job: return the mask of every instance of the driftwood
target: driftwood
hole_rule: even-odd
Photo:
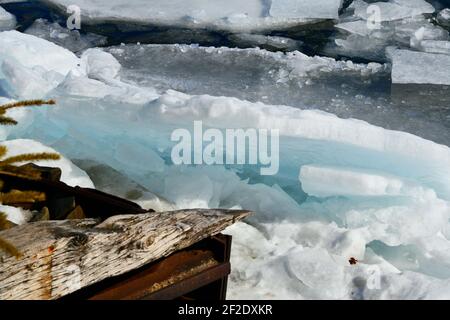
[[[107,278],[128,272],[193,244],[202,239],[218,233],[228,226],[249,215],[249,211],[217,210],[200,209],[196,210],[184,210],[169,212],[114,216],[100,223],[93,219],[34,222],[0,232],[0,236],[14,244],[23,255],[19,258],[14,258],[0,251],[0,300],[9,299],[55,299]]]

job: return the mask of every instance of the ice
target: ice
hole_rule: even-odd
[[[388,176],[374,172],[351,170],[346,168],[311,166],[306,165],[301,168],[299,178],[302,184],[302,189],[310,195],[321,197],[336,196],[412,196],[420,194],[425,194],[425,190],[419,186],[407,182],[393,176]],[[333,180],[333,185],[328,182]]]
[[[38,69],[47,72],[53,71],[65,76],[67,74],[73,70],[79,70],[82,74],[82,69],[80,66],[80,60],[70,51],[45,40],[29,35],[15,31],[6,31],[0,33],[0,55],[14,57],[23,67]]]
[[[409,93],[396,95],[396,88],[391,89],[390,66],[376,63],[362,64],[316,56],[310,57],[298,52],[292,52],[285,54],[256,49],[239,49],[204,47],[192,45],[127,45],[108,48],[106,51],[114,55],[121,65],[120,77],[123,81],[157,88],[159,92],[172,89],[194,95],[207,94],[218,96],[231,96],[254,102],[260,101],[266,104],[282,104],[304,109],[319,109],[336,114],[343,118],[358,118],[389,129],[406,131],[446,145],[450,140],[450,132],[446,129],[450,122],[445,112],[430,113],[429,109],[447,106],[439,95],[424,89],[420,90],[416,89]],[[431,108],[422,108],[425,101]]]
[[[298,52],[284,54],[255,49],[247,50],[190,46],[133,46],[111,47],[104,52],[98,49],[88,50],[76,60],[82,70],[68,68],[67,74],[51,69],[39,55],[34,64],[23,62],[8,65],[14,72],[35,73],[43,78],[47,69],[60,75],[58,86],[45,94],[58,102],[55,106],[23,111],[23,125],[0,132],[6,138],[32,138],[60,152],[90,174],[97,187],[155,209],[204,207],[243,208],[257,212],[253,217],[228,229],[233,236],[232,265],[229,287],[229,298],[370,299],[407,299],[448,298],[450,282],[450,227],[450,148],[404,131],[391,130],[352,118],[342,118],[327,112],[284,105],[274,94],[285,95],[307,88],[317,97],[326,93],[313,85],[314,81],[332,84],[344,79],[349,87],[387,75],[387,66],[379,64],[360,64],[321,57],[310,57]],[[174,129],[193,130],[193,121],[202,120],[203,127],[224,130],[230,128],[279,129],[280,171],[273,176],[261,177],[258,165],[174,165],[170,155],[174,143],[170,138]],[[20,92],[9,74],[3,74],[0,92]],[[59,52],[70,60],[74,57],[40,39],[39,46],[49,55]],[[37,49],[26,38],[17,60]],[[70,167],[69,181],[79,184],[85,174]],[[0,60],[14,59],[12,47],[2,49]],[[404,117],[396,118],[400,123],[410,119],[409,109],[403,108]],[[257,92],[252,99],[244,99],[245,90]],[[269,95],[279,103],[270,103],[261,96]],[[418,55],[448,56],[414,51]],[[178,84],[185,92],[170,88]],[[300,104],[308,104],[308,100],[300,100]],[[357,264],[349,264],[353,257]],[[445,127],[439,134],[446,135]]]
[[[90,160],[74,160],[74,163],[80,168],[86,172],[94,184],[96,188],[108,193],[131,200],[146,209],[152,209],[156,211],[165,211],[176,210],[176,205],[151,192],[148,189],[137,183],[124,174],[107,165]]]
[[[448,31],[436,25],[428,18],[429,14],[434,12],[433,6],[424,0],[410,1],[396,1],[368,3],[361,0],[355,0],[341,18],[340,23],[335,26],[340,32],[335,40],[324,49],[325,53],[332,55],[344,55],[350,57],[362,58],[374,61],[386,61],[385,50],[387,46],[395,46],[401,48],[420,48],[420,40],[448,40]]]
[[[424,14],[430,14],[435,11],[434,7],[429,3],[424,0],[391,0],[387,2],[381,2],[367,3],[361,0],[354,0],[351,6],[355,11],[356,16],[364,20],[368,20],[372,17],[373,13],[368,6],[372,8],[377,7],[379,11],[379,16],[377,15],[380,21],[390,21],[399,20]]]
[[[302,46],[303,42],[298,40],[294,40],[289,38],[276,36],[269,36],[254,34],[239,33],[237,34],[233,34],[229,36],[230,41],[240,47],[258,47],[269,50],[281,50],[292,51],[299,50]]]
[[[16,24],[16,19],[15,17],[0,6],[0,31],[10,30],[15,28]]]
[[[400,84],[425,84],[450,85],[450,73],[447,71],[450,70],[450,55],[418,52],[407,50],[395,50],[392,53],[392,82]],[[429,71],[431,68],[432,72]]]
[[[426,40],[424,40],[420,42],[420,46],[421,50],[425,52],[432,53],[445,54],[450,55],[450,41],[427,40]]]
[[[447,8],[440,11],[437,16],[437,21],[438,21],[440,25],[445,27],[450,28],[450,9],[448,8]]]
[[[41,98],[57,86],[69,72],[80,75],[85,74],[85,69],[81,64],[81,60],[71,52],[52,43],[42,39],[15,31],[6,31],[0,33],[0,82],[5,82],[3,90],[7,92],[10,97],[31,98]]]
[[[334,19],[338,19],[338,12],[342,4],[342,0],[328,0],[310,1],[288,0],[271,0],[270,14],[272,17],[289,18],[311,18]]]
[[[73,52],[80,52],[88,48],[101,46],[106,44],[107,40],[106,37],[90,33],[82,34],[77,30],[71,30],[61,26],[57,22],[51,23],[44,19],[37,19],[25,32],[25,33],[42,38],[59,45]]]
[[[99,80],[116,78],[117,77],[121,67],[120,63],[110,54],[103,51],[99,49],[89,49],[84,52],[83,51],[82,60],[87,67],[87,74],[90,78]]]
[[[157,26],[168,27],[179,27],[196,29],[202,28],[240,32],[258,31],[278,29],[285,29],[293,26],[306,24],[318,20],[337,18],[341,0],[309,0],[305,1],[287,0],[268,1],[260,0],[251,0],[247,1],[233,0],[224,2],[217,0],[179,0],[168,2],[164,0],[155,0],[150,7],[146,0],[130,0],[125,4],[120,0],[109,1],[103,0],[43,0],[49,4],[55,6],[64,12],[71,5],[76,5],[81,8],[83,19],[90,24],[101,23],[105,21],[121,24],[125,23],[132,24],[139,24],[145,27]]]

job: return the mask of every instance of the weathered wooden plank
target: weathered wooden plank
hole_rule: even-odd
[[[16,259],[0,251],[0,299],[55,299],[112,276],[116,276],[137,268],[191,245],[202,239],[218,233],[228,226],[250,215],[249,211],[196,209],[167,212],[114,216],[100,223],[93,219],[34,222],[0,232],[0,236],[14,244],[22,254],[22,258]]]

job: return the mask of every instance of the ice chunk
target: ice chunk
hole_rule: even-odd
[[[324,53],[334,56],[343,55],[350,57],[355,57],[378,61],[386,61],[385,52],[385,48],[389,46],[395,46],[401,48],[418,48],[421,40],[448,40],[448,31],[438,26],[425,17],[424,14],[433,12],[434,8],[428,3],[422,0],[414,1],[397,1],[369,3],[360,0],[356,0],[346,11],[347,12],[336,27],[340,32],[334,42],[328,44],[324,50]]]
[[[425,190],[421,187],[407,182],[395,177],[368,171],[359,171],[355,169],[306,165],[301,168],[299,178],[302,184],[302,189],[310,195],[321,197],[334,196],[415,196],[424,194]]]
[[[342,4],[342,0],[309,0],[305,1],[293,0],[271,0],[270,14],[272,17],[287,18],[310,18],[333,19],[338,19],[338,12]]]
[[[111,54],[99,49],[89,49],[82,53],[81,60],[86,64],[87,68],[87,73],[90,78],[99,80],[110,79],[116,78],[120,70],[121,66],[117,60]]]
[[[37,71],[25,67],[12,57],[0,58],[0,80],[5,81],[1,85],[2,89],[11,97],[19,97],[23,99],[32,99],[43,98],[45,94],[54,88],[56,84],[50,82],[43,78],[42,74]]]
[[[31,35],[29,35],[15,31],[6,31],[0,33],[0,58],[8,55],[13,57],[22,65],[29,68],[38,68],[43,69],[46,71],[55,71],[65,76],[67,74],[71,71],[77,71],[84,74],[84,69],[80,66],[80,59],[71,52],[50,42]]]
[[[151,192],[147,189],[134,181],[124,174],[107,165],[90,160],[72,160],[76,165],[87,173],[94,184],[96,189],[124,198],[128,199],[139,204],[142,207],[146,209],[152,209],[156,211],[165,211],[176,210],[177,208],[174,204]]]
[[[88,48],[105,45],[107,41],[106,37],[90,33],[82,34],[77,30],[72,30],[62,27],[57,22],[51,23],[44,19],[38,19],[24,32],[26,33],[47,40],[74,52],[79,52]]]
[[[450,69],[450,56],[448,55],[417,52],[406,50],[395,50],[392,54],[392,62],[393,66],[392,71],[392,82],[399,84],[425,84],[450,85],[450,73],[448,72]]]
[[[290,51],[299,50],[304,42],[298,40],[294,40],[290,38],[275,36],[269,36],[254,34],[250,34],[240,33],[238,34],[233,34],[229,36],[230,41],[240,47],[258,47],[269,50],[285,50]]]
[[[445,54],[450,55],[450,41],[427,40],[426,40],[424,40],[420,42],[420,49],[425,52],[432,53]]]
[[[355,11],[355,15],[363,20],[367,20],[373,16],[373,11],[369,8],[376,8],[379,10],[376,17],[380,21],[390,21],[399,20],[424,14],[432,14],[435,10],[433,6],[424,0],[416,0],[412,1],[406,0],[391,0],[387,2],[377,2],[369,4],[361,0],[356,0],[350,5]]]
[[[10,30],[15,28],[16,24],[16,19],[15,17],[0,6],[0,31]]]
[[[284,8],[286,1],[272,1],[272,6],[269,1],[257,0],[242,1],[238,0],[230,0],[225,2],[220,0],[179,0],[168,2],[164,0],[154,0],[150,6],[146,0],[131,0],[125,3],[121,0],[100,0],[96,1],[82,0],[45,0],[43,1],[64,11],[71,5],[76,5],[81,8],[83,20],[91,24],[105,22],[123,24],[138,24],[145,29],[153,26],[215,29],[245,32],[262,30],[285,29],[294,26],[309,23],[318,19],[324,19],[337,18],[339,6],[342,0],[302,1],[288,1],[289,7],[289,15]],[[299,9],[292,11],[292,5]]]
[[[450,9],[448,8],[447,8],[440,11],[437,16],[437,21],[438,21],[440,25],[445,27],[450,28]]]

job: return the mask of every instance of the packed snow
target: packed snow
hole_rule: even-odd
[[[47,151],[56,150],[65,156],[61,161],[45,164],[62,167],[64,181],[72,185],[92,186],[160,211],[181,208],[244,208],[256,212],[252,217],[225,230],[233,236],[232,261],[228,299],[450,299],[450,154],[448,126],[431,107],[414,119],[415,109],[401,108],[370,95],[369,91],[387,91],[372,84],[389,82],[390,64],[357,63],[320,56],[309,56],[297,51],[284,54],[257,49],[206,48],[195,45],[124,45],[101,49],[91,48],[76,54],[60,46],[72,48],[69,42],[48,41],[48,32],[36,33],[44,39],[14,31],[0,32],[0,97],[0,104],[15,99],[44,97],[56,99],[57,105],[38,109],[9,110],[7,114],[20,120],[17,127],[0,128],[1,139],[34,139],[3,141],[16,154],[25,146],[30,150]],[[427,16],[436,10],[426,1],[392,0],[376,4],[389,9],[382,21],[396,26],[394,38],[404,43],[404,49],[388,48],[386,58],[392,59],[392,82],[404,84],[448,84],[450,64],[444,29],[430,25]],[[260,176],[260,165],[174,165],[170,155],[174,144],[170,134],[176,129],[184,129],[192,133],[194,121],[202,120],[203,129],[214,128],[221,132],[230,128],[279,130],[279,172],[272,176]],[[295,1],[229,2],[226,6],[215,2],[188,1],[204,9],[197,12],[186,11],[186,2],[175,9],[164,2],[155,2],[161,11],[173,9],[152,17],[154,22],[243,27],[242,20],[255,21],[266,26],[277,20],[285,27],[294,20],[306,18],[291,7]],[[153,9],[133,10],[131,3],[77,0],[91,22],[111,18],[137,21],[148,16]],[[356,0],[350,8],[353,21],[340,20],[338,28],[359,37],[374,37],[364,26],[366,2]],[[335,19],[342,1],[304,1],[300,7],[309,6],[315,17],[307,18]],[[249,35],[246,30],[236,35],[243,41],[259,42],[280,49],[303,44],[286,41],[284,36]],[[26,213],[4,207],[12,221],[26,222]],[[446,145],[425,139],[424,135],[440,138]],[[383,34],[379,50],[389,47]],[[326,112],[325,104],[345,118]],[[63,7],[70,2],[51,0]],[[136,0],[132,4],[144,5]]]

